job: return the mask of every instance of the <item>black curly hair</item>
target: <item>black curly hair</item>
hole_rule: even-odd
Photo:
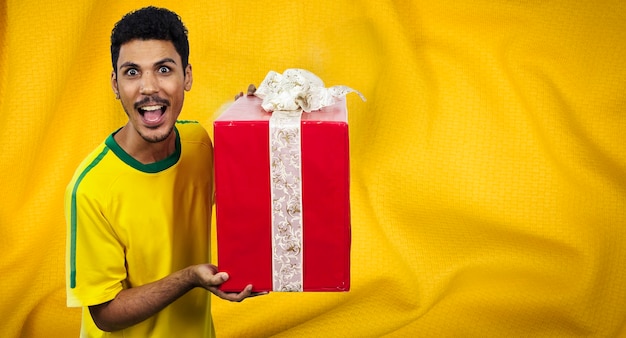
[[[189,53],[188,31],[181,19],[177,14],[167,9],[150,6],[129,13],[123,16],[121,20],[116,23],[111,34],[111,54],[113,69],[117,74],[117,63],[119,56],[121,46],[126,43],[135,39],[146,40],[153,40],[151,39],[171,41],[181,58],[183,69],[187,69]]]

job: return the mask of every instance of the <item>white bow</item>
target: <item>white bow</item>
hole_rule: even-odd
[[[359,92],[349,87],[341,85],[325,88],[323,81],[318,77],[305,69],[286,69],[282,75],[274,71],[270,71],[265,78],[256,91],[255,96],[263,99],[262,106],[264,110],[269,112],[278,111],[291,111],[308,112],[320,110],[321,108],[332,105],[340,98],[352,92],[357,93],[364,102],[366,98]]]

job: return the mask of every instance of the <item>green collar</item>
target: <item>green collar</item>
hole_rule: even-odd
[[[176,127],[173,128],[176,135],[175,144],[175,151],[168,157],[160,161],[148,164],[144,164],[138,161],[123,150],[115,140],[114,136],[121,128],[109,135],[105,141],[106,146],[109,147],[118,158],[128,165],[140,171],[148,173],[156,173],[164,170],[172,166],[178,162],[181,154],[181,145],[179,133]]]

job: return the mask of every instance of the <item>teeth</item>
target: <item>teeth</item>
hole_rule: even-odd
[[[140,108],[147,111],[152,111],[161,109],[164,106],[160,106],[160,105],[158,106],[147,106]]]

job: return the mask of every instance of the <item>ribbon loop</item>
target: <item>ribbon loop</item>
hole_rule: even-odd
[[[357,93],[364,102],[366,98],[359,92],[349,87],[342,85],[325,88],[324,83],[321,79],[309,71],[302,69],[293,68],[285,70],[282,75],[274,71],[269,72],[256,91],[255,95],[263,100],[262,105],[263,109],[269,112],[278,111],[299,111],[308,112],[320,110],[322,108],[336,103],[338,99],[352,92]]]

